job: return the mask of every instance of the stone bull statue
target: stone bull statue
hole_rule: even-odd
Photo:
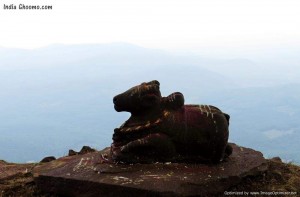
[[[131,116],[121,127],[114,130],[113,138],[113,142],[111,146],[111,154],[114,161],[128,163],[137,163],[135,162],[146,163],[161,161],[192,162],[217,163],[221,161],[232,153],[232,148],[227,144],[229,132],[228,130],[229,122],[229,116],[214,106],[206,105],[184,105],[184,99],[183,94],[176,92],[166,97],[162,97],[160,91],[160,83],[155,80],[134,87],[114,97],[113,100],[115,110],[119,112],[124,111],[130,112]]]

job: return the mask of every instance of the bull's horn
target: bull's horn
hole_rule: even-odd
[[[147,84],[155,85],[159,86],[160,84],[157,80],[153,80],[151,81]]]

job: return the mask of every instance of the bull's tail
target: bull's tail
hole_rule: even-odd
[[[225,158],[231,155],[233,151],[233,149],[231,145],[227,144],[225,150],[225,154],[224,158]],[[225,113],[224,114],[224,115],[227,121],[229,127],[229,125],[230,115],[229,115]]]
[[[229,125],[230,115],[229,115],[225,113],[223,113],[227,121],[229,127]]]

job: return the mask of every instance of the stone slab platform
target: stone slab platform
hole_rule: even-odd
[[[239,183],[244,177],[259,174],[267,170],[267,163],[260,152],[247,148],[231,144],[233,147],[233,153],[228,160],[216,165],[173,163],[137,164],[127,165],[129,164],[118,164],[106,163],[101,155],[109,154],[109,149],[107,148],[102,151],[68,157],[64,157],[54,161],[35,167],[34,172],[35,180],[39,188],[45,192],[61,196],[164,196],[209,196],[223,193],[228,188]]]

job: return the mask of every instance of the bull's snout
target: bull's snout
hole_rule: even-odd
[[[123,106],[122,102],[122,98],[121,100],[120,95],[118,95],[113,98],[114,107],[117,112],[123,111],[122,106]]]
[[[113,99],[113,103],[116,104],[118,100],[118,97],[116,95]]]

